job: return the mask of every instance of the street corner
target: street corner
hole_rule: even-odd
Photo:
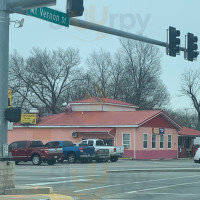
[[[47,198],[50,200],[73,200],[75,199],[70,196],[57,194],[47,194],[43,195],[39,195]]]

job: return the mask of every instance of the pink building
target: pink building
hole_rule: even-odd
[[[164,112],[160,110],[150,110],[138,111],[136,110],[137,106],[120,101],[104,98],[89,98],[89,99],[72,102],[65,112],[41,118],[36,125],[29,125],[25,126],[20,124],[16,124],[13,131],[9,131],[8,139],[8,143],[18,140],[42,140],[44,143],[53,140],[70,140],[75,143],[79,142],[83,139],[90,138],[100,138],[104,140],[107,145],[116,145],[125,147],[125,157],[131,157],[135,159],[155,159],[178,158],[178,132],[182,127],[178,124]]]

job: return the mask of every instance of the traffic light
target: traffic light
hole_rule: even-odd
[[[187,59],[188,61],[192,61],[196,59],[197,59],[198,55],[199,55],[198,48],[197,41],[198,43],[198,37],[193,35],[192,33],[188,33],[187,36]]]
[[[7,108],[5,111],[5,119],[10,122],[19,122],[21,119],[21,108],[15,107],[17,108]]]
[[[84,8],[83,4],[83,0],[67,0],[67,7],[66,9],[67,17],[73,17],[82,16],[83,14]]]
[[[176,57],[176,55],[180,53],[180,32],[178,29],[177,31],[175,27],[169,27],[169,39],[168,54],[171,56]]]

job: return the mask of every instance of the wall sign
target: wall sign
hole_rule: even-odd
[[[160,135],[164,134],[165,130],[164,128],[159,128],[159,133]]]
[[[165,129],[163,128],[153,128],[152,133],[154,134],[158,134],[159,135],[160,134],[161,135],[165,133]]]

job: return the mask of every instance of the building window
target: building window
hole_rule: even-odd
[[[185,144],[186,148],[191,148],[191,139],[188,137],[186,137],[185,140]]]
[[[123,136],[123,145],[125,149],[126,149],[130,148],[130,134],[128,133],[124,133]]]
[[[178,136],[178,146],[183,146],[184,142],[183,141],[184,138],[182,136]]]
[[[170,135],[168,135],[168,148],[172,148],[172,136]]]
[[[156,135],[154,133],[152,136],[152,148],[156,148]]]
[[[160,148],[164,148],[164,135],[160,135]]]
[[[148,148],[148,135],[147,134],[143,134],[143,148]]]

